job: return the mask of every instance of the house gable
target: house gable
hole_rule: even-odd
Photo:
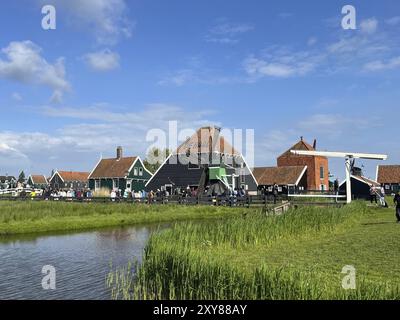
[[[130,168],[129,169],[129,173],[127,177],[129,178],[142,179],[148,181],[152,176],[151,172],[147,170],[147,169],[144,165],[140,157],[137,157],[137,158]]]
[[[327,190],[329,187],[329,169],[328,158],[320,156],[302,155],[297,155],[292,153],[291,150],[296,150],[315,151],[316,141],[313,146],[311,145],[301,138],[297,143],[280,155],[277,159],[277,167],[294,166],[307,166],[307,188],[310,190],[319,190],[321,185],[324,185]]]
[[[176,151],[170,154],[168,157],[146,184],[146,190],[155,190],[160,189],[165,186],[170,186],[178,188],[185,188],[189,186],[197,187],[204,171],[207,167],[215,167],[222,166],[226,167],[227,175],[231,177],[235,176],[235,187],[247,186],[249,191],[257,191],[257,182],[251,170],[248,166],[243,156],[238,152],[222,137],[220,128],[210,126],[198,129],[194,134],[178,147]],[[184,156],[184,162],[181,157]]]

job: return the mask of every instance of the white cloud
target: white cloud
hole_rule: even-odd
[[[212,124],[221,125],[206,118],[215,112],[203,109],[192,112],[178,106],[160,103],[155,103],[139,108],[122,108],[105,104],[98,104],[87,107],[45,107],[41,109],[42,114],[48,117],[69,118],[72,123],[50,133],[21,131],[0,131],[0,141],[6,141],[6,145],[0,145],[0,164],[5,164],[0,168],[9,172],[18,172],[22,169],[27,171],[33,170],[39,173],[47,173],[53,168],[72,170],[91,170],[101,153],[105,156],[113,156],[117,145],[123,145],[125,155],[144,155],[148,146],[152,143],[144,140],[149,129],[158,128],[167,131],[169,120],[176,120],[180,129],[186,128],[195,129],[201,126]],[[21,161],[12,161],[18,156]],[[14,155],[11,160],[11,149]]]
[[[400,16],[396,16],[391,18],[390,18],[384,21],[388,24],[388,25],[395,26],[399,24],[400,24]]]
[[[371,18],[361,21],[360,26],[360,28],[362,32],[367,34],[371,34],[375,33],[378,27],[378,20],[374,18]]]
[[[205,40],[207,41],[205,42],[215,43],[224,44],[228,44],[233,45],[231,44],[236,44],[240,41],[238,39],[226,37],[218,37],[206,36]]]
[[[340,100],[332,98],[323,98],[319,100],[318,100],[314,107],[317,109],[326,109],[331,108],[337,106],[340,102]]]
[[[70,0],[66,1],[62,0],[40,0],[41,3],[52,4],[58,8],[65,9],[64,12],[66,13],[70,23],[74,26],[86,30],[91,33],[93,33],[98,43],[101,44],[114,45],[122,38],[127,38],[131,37],[134,24],[128,17],[128,8],[124,0]]]
[[[365,118],[356,118],[350,115],[336,114],[314,114],[306,119],[302,120],[297,124],[297,128],[302,131],[309,133],[313,133],[317,135],[328,135],[332,138],[337,137],[346,133],[347,132],[354,132],[358,130],[362,130],[375,128],[380,126],[380,120],[373,117]]]
[[[18,171],[18,168],[26,166],[29,162],[28,158],[25,154],[3,142],[0,142],[0,164],[1,170],[0,174],[4,174],[8,172],[8,169],[15,168],[15,170],[9,172],[15,172],[15,175]],[[2,137],[1,133],[0,132],[0,141]]]
[[[318,40],[317,39],[316,37],[310,37],[307,42],[308,47],[309,46],[312,46],[316,44]]]
[[[327,52],[332,56],[341,57],[339,56],[349,55],[354,58],[358,59],[360,57],[369,57],[373,55],[382,53],[390,50],[390,43],[385,39],[381,37],[368,37],[354,36],[352,37],[343,37],[327,46]]]
[[[311,57],[303,57],[303,59],[296,59],[301,57],[298,55],[294,56],[286,55],[281,56],[277,56],[270,58],[260,58],[250,57],[244,60],[244,67],[246,72],[249,76],[257,78],[258,77],[268,76],[273,77],[284,78],[296,76],[302,76],[312,71],[315,67],[315,60]]]
[[[12,95],[12,97],[14,100],[19,102],[23,100],[23,99],[20,93],[16,92],[13,92]]]
[[[254,29],[254,26],[249,24],[242,24],[223,23],[213,27],[210,31],[212,33],[218,35],[224,35],[233,36],[251,31]]]
[[[94,71],[103,72],[111,71],[119,67],[120,57],[118,53],[106,49],[101,51],[93,52],[89,53],[84,56],[84,60],[89,67]]]
[[[227,76],[223,75],[217,70],[208,69],[200,64],[199,65],[193,66],[175,71],[168,74],[162,77],[158,82],[159,85],[166,86],[174,86],[179,87],[190,84],[196,84],[219,85],[229,83],[235,83],[247,81],[248,80],[235,76]]]
[[[179,87],[184,85],[195,80],[194,71],[190,69],[181,69],[170,75],[165,77],[158,82],[159,85],[172,85],[177,86]]]
[[[334,40],[328,41],[321,45],[315,46],[317,39],[312,37],[307,42],[307,49],[297,50],[287,47],[279,45],[270,46],[256,54],[249,55],[243,62],[244,69],[252,82],[265,77],[285,78],[298,77],[313,74],[318,71],[318,75],[328,75],[342,73],[360,74],[364,71],[388,70],[397,68],[398,60],[391,57],[400,55],[400,47],[397,41],[385,31],[378,32],[378,21],[374,18],[362,21],[361,26],[362,32],[352,33],[339,32],[337,36],[334,36]]]
[[[377,71],[390,70],[395,69],[400,67],[400,56],[398,57],[392,58],[387,61],[377,60],[370,62],[366,63],[364,66],[364,70],[367,71]]]
[[[66,79],[66,75],[63,58],[59,58],[52,64],[48,62],[41,56],[42,50],[37,45],[30,41],[20,41],[22,42],[13,41],[6,47],[1,50],[6,57],[6,59],[0,59],[0,77],[11,80],[27,84],[43,85],[51,88],[60,98],[65,91],[69,90],[70,85]]]
[[[219,24],[216,25],[210,29],[205,39],[208,42],[218,43],[225,44],[235,44],[239,42],[239,36],[250,31],[254,30],[254,26],[250,24],[241,23],[239,24],[235,24],[227,22],[224,18]]]
[[[19,152],[18,151],[18,150],[12,147],[11,147],[7,144],[3,142],[1,142],[0,145],[0,152],[3,154],[16,154],[22,157],[26,157],[25,155]]]
[[[114,111],[116,106],[111,106],[107,104],[97,104],[87,107],[76,108],[72,107],[56,108],[47,106],[42,109],[43,114],[52,117],[71,118],[85,120],[99,121],[101,125],[111,123],[118,123],[119,126],[123,126],[141,128],[144,130],[155,127],[163,127],[168,120],[176,120],[186,125],[193,125],[202,121],[206,121],[204,118],[214,112],[210,110],[202,110],[194,112],[188,112],[179,106],[161,103],[155,103],[147,105],[139,111],[137,110],[126,112],[120,112]],[[140,109],[138,108],[128,108],[131,109]]]

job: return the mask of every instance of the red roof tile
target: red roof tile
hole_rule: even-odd
[[[302,139],[299,141],[290,148],[283,153],[277,158],[279,158],[283,156],[293,156],[293,154],[291,152],[291,150],[302,150],[311,151],[315,151],[315,149],[308,143]]]
[[[124,157],[120,159],[115,158],[107,159],[102,159],[96,167],[90,176],[90,178],[122,178],[126,176],[128,171],[136,160],[138,157]]]
[[[87,181],[90,173],[88,172],[81,172],[63,171],[57,171],[59,175],[60,175],[64,182],[69,181]]]
[[[400,184],[400,165],[379,165],[378,168],[378,175],[377,179],[379,183],[383,184],[385,183],[389,184],[393,183],[396,184]]]
[[[43,175],[33,175],[33,174],[30,176],[33,183],[36,184],[46,184],[48,183],[47,178]]]
[[[279,185],[295,185],[303,173],[306,166],[286,166],[284,167],[262,167],[254,168],[253,173],[259,185],[272,185],[275,183]]]

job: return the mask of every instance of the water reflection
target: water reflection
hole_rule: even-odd
[[[114,267],[124,266],[133,259],[141,260],[143,249],[151,233],[168,226],[149,225],[141,226],[108,229],[74,234],[31,235],[20,237],[0,237],[0,299],[109,299],[110,295],[105,286],[105,278],[110,268],[110,261]],[[43,275],[41,271],[43,266],[48,264],[56,267],[56,290],[43,290],[41,284]]]

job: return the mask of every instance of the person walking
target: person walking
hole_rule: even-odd
[[[339,180],[337,179],[335,179],[334,184],[334,191],[335,195],[338,195],[339,191]]]
[[[277,200],[279,189],[278,191],[278,186],[275,182],[273,186],[273,194],[274,204],[278,203],[277,202]]]
[[[376,191],[373,185],[371,183],[370,190],[370,200],[371,204],[375,201],[376,204],[377,202],[377,200]]]
[[[396,195],[395,194],[394,200],[393,200],[396,205],[396,213],[397,223],[400,223],[400,189]]]
[[[154,195],[154,194],[152,189],[148,194],[148,204],[151,205],[153,201]]]

